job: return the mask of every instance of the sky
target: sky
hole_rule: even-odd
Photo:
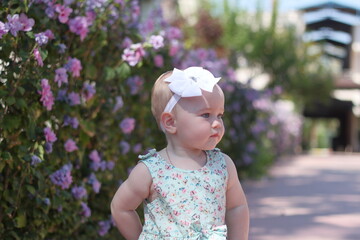
[[[325,0],[278,0],[279,5],[279,9],[280,11],[284,11],[295,10],[306,6],[312,4],[319,3],[332,2],[342,4],[344,4],[360,9],[360,1],[358,0]],[[247,10],[252,11],[256,10],[257,3],[259,2],[263,9],[266,10],[270,10],[271,6],[272,0],[229,0],[229,2],[236,4],[242,8],[249,9]],[[360,10],[359,13],[360,15]]]

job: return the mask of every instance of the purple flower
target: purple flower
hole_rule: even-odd
[[[180,50],[181,49],[181,45],[179,41],[175,40],[172,40],[170,43],[169,55],[171,56],[175,56]]]
[[[131,14],[133,21],[136,21],[140,15],[140,7],[138,1],[132,1],[131,4]]]
[[[79,123],[76,117],[73,117],[73,118],[67,115],[64,116],[64,121],[63,126],[70,126],[75,129],[77,129],[79,124]]]
[[[135,153],[139,153],[140,152],[142,148],[142,144],[140,143],[136,144],[133,146],[133,152]]]
[[[130,88],[130,91],[131,95],[134,95],[138,93],[141,89],[143,85],[144,81],[141,77],[137,76],[133,76],[135,77],[131,77],[127,80],[127,84]]]
[[[43,201],[45,205],[49,206],[51,203],[49,198],[44,198]]]
[[[93,150],[89,155],[89,158],[95,163],[99,163],[101,162],[101,158],[97,150]]]
[[[122,48],[128,48],[134,43],[132,41],[129,37],[125,37],[121,45]]]
[[[50,143],[54,143],[57,139],[57,138],[55,134],[51,129],[52,128],[47,127],[46,128],[45,127],[43,131],[44,133],[46,142]]]
[[[58,84],[58,87],[61,87],[62,83],[66,83],[67,85],[68,81],[68,76],[66,72],[68,71],[64,68],[59,68],[57,69],[56,69],[55,73],[56,73],[54,81]]]
[[[69,105],[72,106],[79,105],[81,103],[80,99],[80,95],[78,93],[72,92],[68,94],[68,98],[70,102]]]
[[[35,22],[32,18],[29,18],[23,13],[20,14],[19,22],[21,23],[22,27],[21,31],[31,31],[33,26],[34,26]]]
[[[122,56],[122,59],[127,62],[131,66],[135,66],[142,58],[145,54],[145,52],[141,43],[136,43],[138,44],[133,44],[128,48],[125,49]]]
[[[106,167],[108,170],[112,170],[115,166],[115,162],[113,161],[109,161],[106,163]]]
[[[73,10],[70,8],[64,5],[56,4],[55,9],[55,11],[59,14],[58,17],[59,21],[62,23],[67,23],[68,21],[69,16],[72,12]]]
[[[13,14],[15,15],[7,15],[7,18],[8,22],[6,24],[6,28],[10,31],[12,35],[16,37],[19,30],[20,31],[22,29],[22,25],[19,20],[19,15],[17,14]]]
[[[96,19],[96,15],[95,11],[91,10],[89,11],[87,11],[86,14],[86,18],[89,25],[92,25],[93,21]]]
[[[58,52],[61,54],[65,53],[65,52],[67,48],[65,44],[59,44],[57,45],[58,49]]]
[[[116,98],[116,102],[112,112],[114,113],[116,112],[123,107],[124,103],[122,98],[121,96],[117,96]]]
[[[84,82],[83,85],[82,92],[82,96],[85,100],[86,101],[90,100],[95,94],[96,93],[95,84],[96,83],[92,83],[90,84],[86,82]]]
[[[56,98],[57,101],[65,101],[67,100],[66,93],[67,95],[67,90],[63,89],[60,89],[58,92],[58,94]]]
[[[41,98],[40,100],[49,112],[51,110],[54,103],[54,97],[47,79],[42,79],[41,81],[41,85],[42,89],[40,93],[41,94]]]
[[[92,172],[89,178],[88,183],[92,185],[93,190],[95,193],[99,193],[101,186],[101,184],[96,177],[97,176],[93,173]]]
[[[69,139],[65,142],[64,147],[67,152],[72,152],[76,150],[78,150],[78,148],[76,144],[76,142],[71,139]]]
[[[80,36],[81,41],[83,41],[86,36],[88,32],[89,23],[88,22],[86,17],[78,16],[73,19],[72,19],[68,22],[69,28],[70,26],[70,31]]]
[[[154,63],[156,67],[161,68],[164,66],[164,60],[162,56],[163,55],[158,55],[160,54],[154,56]]]
[[[75,77],[79,77],[80,75],[80,71],[82,70],[82,66],[80,60],[79,60],[76,58],[70,58],[66,65],[65,66],[66,69],[70,72],[72,72],[72,76]]]
[[[55,38],[53,32],[49,29],[44,32],[44,33],[48,38],[49,40],[53,40]]]
[[[168,40],[171,40],[178,39],[182,38],[182,33],[180,29],[176,27],[169,27],[166,31],[166,36]]]
[[[87,192],[85,188],[81,186],[77,187],[75,187],[77,186],[73,187],[71,191],[74,198],[78,200],[79,200],[86,197],[87,196]]]
[[[80,214],[85,217],[90,217],[91,215],[91,210],[86,203],[82,202],[81,201],[82,212],[81,210]]]
[[[54,184],[61,187],[63,189],[68,189],[72,182],[71,169],[72,168],[70,164],[66,164],[68,165],[65,165],[60,169],[50,175],[50,178],[53,184]]]
[[[42,162],[42,160],[37,156],[36,155],[32,155],[31,158],[31,165],[34,166],[35,166]]]
[[[44,146],[46,154],[47,153],[48,154],[52,152],[53,150],[52,143],[46,142]]]
[[[52,4],[48,4],[48,6],[45,10],[46,15],[51,19],[55,19],[56,15],[55,17],[55,5]]]
[[[119,143],[119,144],[121,151],[122,154],[125,155],[130,151],[130,144],[127,142],[123,140]]]
[[[134,118],[126,118],[120,123],[120,127],[125,134],[129,134],[134,130],[136,121],[135,120]]]
[[[87,10],[91,10],[98,9],[103,10],[107,1],[108,0],[87,0],[86,3],[86,8]]]
[[[111,227],[111,221],[109,220],[105,221],[102,221],[98,222],[99,230],[98,228],[98,233],[101,237],[102,236],[106,235]]]
[[[0,39],[2,39],[2,36],[8,33],[9,29],[7,27],[5,23],[4,25],[4,23],[0,21]]]
[[[33,52],[34,56],[34,57],[36,60],[38,64],[38,65],[42,67],[43,65],[43,61],[40,53],[38,49],[39,48],[35,48]]]
[[[152,35],[150,38],[149,42],[153,47],[154,49],[158,49],[163,47],[164,45],[164,38],[160,35]]]
[[[46,36],[44,32],[40,32],[42,33],[35,34],[35,41],[41,46],[47,44],[49,39],[48,36]]]

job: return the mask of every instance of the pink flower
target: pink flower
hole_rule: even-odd
[[[179,41],[175,40],[172,40],[170,43],[169,55],[171,56],[175,56],[179,51],[181,49],[181,45]]]
[[[19,21],[22,25],[22,29],[20,30],[25,31],[31,31],[33,26],[34,26],[35,21],[33,20],[35,19],[29,18],[23,13],[21,13],[20,16]]]
[[[70,31],[80,36],[81,41],[83,41],[86,36],[88,32],[89,23],[86,17],[85,17],[78,16],[73,19],[72,19],[68,22],[69,28],[70,26]]]
[[[39,48],[35,48],[33,54],[34,52],[34,57],[37,61],[38,65],[42,67],[43,65],[43,61],[40,53],[38,49]]]
[[[72,76],[75,77],[79,77],[80,75],[80,71],[82,70],[82,66],[80,60],[79,60],[76,58],[70,58],[65,67],[68,71],[72,72]]]
[[[64,147],[67,152],[74,152],[72,151],[78,150],[78,148],[75,142],[76,141],[71,140],[73,139],[69,139],[65,142]]]
[[[166,30],[166,37],[170,40],[178,39],[182,38],[182,33],[180,29],[176,27],[171,27]]]
[[[55,134],[51,129],[52,128],[47,127],[46,128],[45,127],[43,131],[44,133],[46,142],[51,143],[55,142],[57,139],[56,135]]]
[[[64,5],[56,4],[55,9],[56,12],[60,14],[59,15],[58,18],[61,23],[66,23],[68,22],[68,18],[70,14],[71,14],[73,10],[70,8]]]
[[[47,79],[42,79],[41,81],[41,85],[42,89],[40,93],[41,94],[41,98],[40,100],[49,112],[51,110],[54,103],[54,98],[49,84]]]
[[[66,72],[66,69],[64,68],[59,68],[55,71],[56,73],[54,81],[58,84],[58,87],[61,87],[62,83],[68,83],[68,76]]]
[[[156,67],[161,68],[164,66],[164,60],[162,56],[163,55],[158,55],[160,54],[154,56],[154,63]]]
[[[153,47],[154,49],[158,49],[164,46],[164,38],[160,35],[152,35],[150,38],[149,42]]]
[[[120,123],[120,127],[125,134],[129,134],[130,133],[134,130],[136,121],[135,120],[134,118],[126,118]]]
[[[95,163],[99,163],[101,162],[101,158],[97,150],[93,150],[89,155],[89,158]]]
[[[135,66],[142,58],[145,54],[142,44],[138,43],[137,44],[133,44],[128,48],[125,49],[123,55],[122,54],[122,59],[127,62],[131,66]]]

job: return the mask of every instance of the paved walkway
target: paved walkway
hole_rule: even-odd
[[[269,177],[260,181],[243,183],[244,188],[249,204],[251,219],[249,240],[360,240],[360,155],[351,155],[341,154],[331,155],[304,155],[280,161],[271,169]]]

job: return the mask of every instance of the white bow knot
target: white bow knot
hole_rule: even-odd
[[[165,82],[169,82],[169,88],[174,94],[170,100],[165,108],[164,112],[170,112],[176,104],[180,99],[182,97],[189,97],[202,96],[202,90],[212,92],[214,87],[221,78],[215,78],[212,73],[207,70],[200,67],[190,67],[182,71],[178,69],[174,68],[172,75],[165,80]]]

